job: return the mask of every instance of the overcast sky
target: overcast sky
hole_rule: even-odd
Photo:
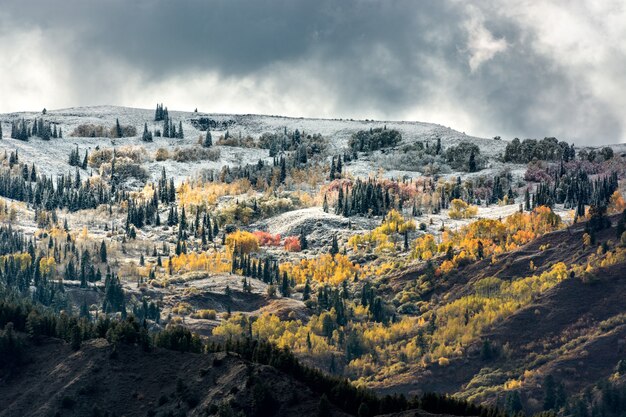
[[[439,123],[478,136],[512,138],[553,136],[580,144],[626,142],[626,3],[622,0],[468,0],[311,0],[2,0],[0,7],[0,112],[64,108],[75,106],[109,104],[153,108],[158,100],[172,109],[230,113],[256,113],[294,116],[427,121]]]

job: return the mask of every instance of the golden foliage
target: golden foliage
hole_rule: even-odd
[[[187,254],[181,253],[180,255],[171,257],[172,272],[179,272],[204,271],[212,273],[219,273],[230,272],[231,268],[231,261],[230,257],[223,253],[219,252],[211,253],[206,252],[200,253],[192,252]],[[163,263],[165,270],[168,270],[170,266],[170,260],[166,259]]]
[[[259,241],[258,237],[254,234],[246,231],[238,230],[226,236],[226,244],[228,248],[230,253],[233,253],[235,249],[239,253],[248,254],[259,250]]]
[[[380,226],[368,233],[362,235],[358,234],[349,238],[348,245],[352,247],[354,251],[358,251],[364,249],[368,251],[374,250],[378,253],[386,253],[395,251],[395,242],[390,239],[395,236],[395,237],[416,229],[414,221],[405,219],[397,210],[391,210],[385,217],[384,221]]]
[[[310,259],[303,259],[299,262],[293,263],[284,263],[280,265],[280,273],[287,272],[288,276],[294,278],[297,283],[304,283],[309,278],[317,282],[337,285],[348,279],[352,279],[359,271],[360,267],[352,263],[347,256],[340,254],[333,256],[329,254],[324,254],[316,258]]]
[[[460,199],[453,199],[450,203],[450,207],[449,214],[450,218],[455,219],[464,219],[474,217],[478,212],[478,208],[467,203]]]

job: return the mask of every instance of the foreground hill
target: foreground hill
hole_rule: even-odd
[[[600,381],[613,378],[620,361],[626,357],[626,312],[622,301],[626,298],[626,260],[596,269],[593,273],[576,275],[572,272],[569,277],[535,298],[527,305],[489,327],[483,333],[480,341],[466,348],[467,354],[442,366],[435,363],[405,378],[403,382],[380,388],[382,392],[422,392],[426,390],[455,393],[464,398],[495,403],[508,391],[519,391],[529,413],[539,411],[543,404],[545,393],[544,379],[550,374],[568,397],[578,396]],[[484,261],[474,263],[450,275],[448,280],[430,295],[435,299],[441,296],[444,305],[472,294],[480,283],[497,276],[501,281],[512,282],[526,276],[549,271],[555,264],[562,263],[567,265],[584,264],[592,257],[601,256],[603,247],[610,247],[615,237],[615,226],[597,233],[597,246],[583,245],[583,236],[586,232],[585,225],[581,224],[544,235],[520,249],[507,254],[496,262]],[[415,271],[397,275],[394,280],[397,285],[416,276]],[[613,217],[613,226],[619,218]]]
[[[104,339],[95,339],[84,343],[79,351],[73,351],[67,343],[57,339],[45,338],[37,343],[27,342],[26,364],[9,373],[0,367],[0,417],[32,416],[223,416],[350,416],[318,393],[319,386],[309,386],[274,368],[245,360],[239,354],[222,352],[210,354],[181,353],[159,348],[146,352],[139,347],[120,344],[114,346]],[[394,416],[446,416],[414,409]],[[374,415],[363,411],[360,415]]]

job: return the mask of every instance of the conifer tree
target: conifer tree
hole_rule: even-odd
[[[123,134],[121,126],[117,117],[116,119],[116,123],[115,130],[117,139],[118,138],[122,138],[123,136]]]
[[[142,140],[145,142],[152,142],[153,136],[152,138],[152,133],[148,130],[147,125],[147,123],[145,123],[144,126],[144,131],[142,136]]]
[[[100,259],[102,263],[106,263],[107,261],[107,249],[105,241],[104,240],[101,242],[100,251]]]
[[[301,227],[299,239],[300,243],[301,250],[305,250],[308,249],[308,242],[306,236],[303,229]]]
[[[205,138],[203,142],[203,146],[206,147],[210,147],[213,145],[212,141],[212,137],[211,133],[209,129],[207,129],[207,132]]]
[[[334,256],[339,253],[339,249],[338,245],[337,236],[335,235],[333,235],[330,252],[329,253]]]

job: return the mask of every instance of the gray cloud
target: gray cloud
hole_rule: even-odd
[[[24,105],[37,109],[43,101],[49,107],[106,103],[150,106],[161,100],[173,107],[229,112],[239,111],[309,116],[408,119],[439,122],[473,134],[530,137],[554,136],[582,144],[625,141],[623,114],[626,107],[626,83],[620,73],[626,66],[626,47],[621,40],[626,33],[626,11],[620,2],[581,0],[575,6],[555,0],[539,5],[483,0],[470,4],[457,0],[410,1],[336,0],[303,1],[293,0],[184,0],[89,1],[85,0],[5,0],[0,13],[0,56],[27,56],[22,66],[0,61],[0,111],[22,110]],[[29,90],[23,89],[27,79],[32,80]]]

